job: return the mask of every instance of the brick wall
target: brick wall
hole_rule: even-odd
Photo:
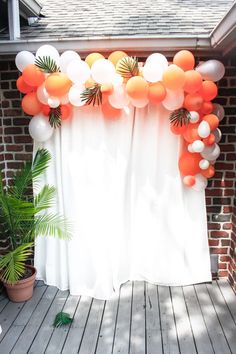
[[[220,126],[223,136],[220,144],[221,150],[221,154],[216,164],[216,174],[209,182],[206,192],[206,199],[208,219],[209,238],[209,242],[211,254],[219,255],[219,263],[218,276],[223,277],[228,277],[232,285],[236,289],[236,256],[235,252],[236,240],[236,196],[235,192],[236,184],[235,178],[236,162],[236,99],[235,95],[236,91],[236,56],[223,60],[226,67],[226,73],[225,77],[220,83],[219,96],[216,101],[225,107],[226,116]],[[1,166],[4,170],[7,184],[15,169],[21,166],[23,161],[30,160],[32,156],[32,140],[28,134],[28,126],[29,118],[24,115],[20,107],[21,101],[21,95],[16,89],[15,81],[19,75],[14,63],[14,58],[2,57],[0,60],[1,89],[0,96],[1,94],[0,116],[1,118],[0,129],[1,134],[0,161]],[[5,246],[3,241],[0,246]]]

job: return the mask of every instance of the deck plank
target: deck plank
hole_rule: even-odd
[[[66,326],[64,327],[56,328],[53,333],[51,337],[45,352],[45,354],[60,354],[63,348],[63,346],[71,326]],[[74,296],[70,295],[67,299],[64,307],[62,311],[69,314],[73,319],[78,304],[80,300],[80,296]]]
[[[170,295],[170,291],[169,287],[159,286],[158,287],[159,299],[160,313],[162,333],[163,343],[163,350],[164,354],[168,353],[169,354],[173,354],[180,353],[179,349],[176,329],[173,311],[171,299]]]
[[[198,353],[199,354],[213,354],[214,352],[211,343],[204,320],[202,316],[201,309],[198,302],[195,291],[193,286],[187,286],[183,287],[184,296],[187,308],[194,337]]]
[[[44,353],[46,349],[47,345],[54,330],[53,324],[56,314],[60,312],[63,308],[67,298],[68,298],[68,291],[63,291],[59,290],[56,295],[44,319],[41,324],[41,326],[39,330],[32,343],[28,352],[30,354],[38,354],[38,349],[40,345],[40,347],[42,352]]]
[[[4,308],[0,314],[0,323],[2,328],[2,332],[0,337],[0,341],[1,343],[5,336],[12,324],[15,320],[17,316],[25,304],[24,302],[22,303],[16,303],[9,301]]]
[[[192,333],[191,326],[184,299],[182,287],[172,287],[171,292],[173,308],[175,319],[177,333],[179,345],[181,353],[196,354],[196,350]]]
[[[47,313],[56,294],[58,290],[54,287],[50,286],[46,290],[39,302],[29,321],[22,332],[20,337],[13,348],[11,354],[26,354],[28,351]]]
[[[226,302],[232,316],[234,320],[234,321],[236,325],[236,295],[231,287],[229,283],[226,279],[221,279],[217,281],[217,283],[224,298]]]
[[[74,320],[72,324],[64,345],[62,352],[62,354],[77,354],[79,349],[82,338],[83,337],[84,329],[86,325],[93,299],[90,297],[85,296],[81,296],[80,301],[75,313]]]
[[[146,320],[145,309],[146,305],[145,300],[145,283],[142,281],[136,281],[133,286],[133,290],[132,313],[131,323],[130,344],[130,354],[141,354],[146,352],[146,331],[145,324]]]
[[[159,303],[157,290],[157,286],[146,282],[146,339],[147,343],[146,344],[146,348],[147,354],[162,353],[162,340],[160,320],[159,311]]]
[[[236,340],[235,323],[228,308],[224,298],[217,284],[217,283],[210,284],[212,285],[207,284],[207,288],[214,305],[214,307],[226,338],[229,345],[233,354],[236,354]]]
[[[130,336],[130,325],[131,317],[132,295],[132,290],[133,286],[132,282],[127,282],[121,286],[120,293],[120,299],[116,327],[114,339],[113,354],[129,354]]]
[[[201,309],[207,328],[210,339],[214,350],[216,354],[226,354],[231,353],[217,316],[213,305],[209,295],[205,284],[200,284],[195,286],[197,296]]]

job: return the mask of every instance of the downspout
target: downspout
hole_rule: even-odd
[[[9,30],[10,40],[16,40],[20,38],[20,24],[19,5],[19,0],[8,0],[8,22]]]

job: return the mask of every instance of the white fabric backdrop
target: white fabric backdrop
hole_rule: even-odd
[[[44,145],[52,153],[53,159],[43,181],[55,185],[58,192],[58,200],[55,210],[61,212],[73,223],[74,231],[72,240],[68,242],[52,238],[41,237],[37,239],[35,254],[35,262],[38,272],[37,279],[43,279],[48,285],[54,285],[64,290],[69,288],[73,295],[86,295],[101,299],[109,299],[118,291],[120,285],[128,280],[144,280],[163,285],[185,285],[211,280],[204,192],[198,192],[183,187],[178,169],[178,158],[181,140],[170,132],[168,116],[169,112],[162,107],[150,105],[144,109],[132,109],[116,121],[110,121],[103,118],[99,108],[84,107],[74,111],[73,119],[63,122],[62,128],[57,130],[53,137],[45,144],[35,144],[35,149]]]

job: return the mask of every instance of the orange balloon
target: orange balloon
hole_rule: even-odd
[[[108,60],[112,62],[114,65],[115,67],[116,65],[120,59],[124,58],[122,57],[126,57],[128,56],[125,52],[121,51],[115,51],[113,52],[109,55]]]
[[[206,114],[210,114],[213,110],[213,104],[210,102],[204,101],[201,108],[201,113]]]
[[[190,51],[186,50],[182,50],[175,54],[175,55],[173,59],[173,63],[184,70],[184,71],[191,70],[194,68],[195,63],[195,59],[193,55]]]
[[[24,69],[22,73],[23,79],[25,82],[27,84],[31,86],[39,86],[43,83],[45,79],[45,75],[44,74],[37,66],[33,64],[28,64]]]
[[[209,125],[211,130],[213,131],[214,130],[218,127],[219,123],[219,120],[217,116],[213,114],[208,114],[210,115],[205,115],[202,119],[207,122],[208,122]]]
[[[22,108],[26,114],[34,116],[40,112],[42,108],[42,104],[38,100],[36,92],[32,92],[25,95],[22,100]]]
[[[102,84],[101,87],[101,92],[104,94],[111,95],[113,91],[113,85],[109,83],[107,84]]]
[[[203,101],[203,99],[201,95],[196,93],[192,94],[187,94],[185,97],[184,102],[184,106],[187,110],[192,111],[197,111],[201,108]]]
[[[147,97],[149,89],[149,86],[146,80],[143,78],[139,76],[134,76],[127,81],[126,87],[126,91],[129,96],[134,99],[142,99]]]
[[[34,91],[34,87],[31,86],[25,83],[24,79],[23,81],[23,76],[21,76],[17,79],[16,84],[17,88],[20,92],[25,94],[30,92]]]
[[[104,56],[102,54],[98,53],[92,53],[90,54],[85,58],[85,62],[91,67],[95,61],[99,60],[100,59],[104,59]]]
[[[202,139],[202,140],[205,145],[210,145],[214,144],[216,139],[214,134],[212,133],[206,138]]]
[[[149,87],[148,97],[150,101],[157,104],[161,102],[165,99],[166,95],[166,90],[164,86],[161,82],[157,82],[157,83],[150,84]]]
[[[216,85],[213,81],[209,81],[205,80],[207,81],[203,81],[202,86],[199,91],[199,92],[205,101],[210,101],[214,99],[217,95],[218,93],[218,89]]]
[[[42,112],[45,116],[49,116],[50,110],[51,108],[47,105],[42,104]]]
[[[170,128],[172,133],[176,135],[183,135],[187,129],[188,125],[181,125],[183,126],[178,125],[178,126],[173,124],[172,123]]]
[[[69,90],[72,85],[72,83],[64,73],[54,73],[50,75],[49,75],[46,80],[45,83],[45,87],[49,95],[56,96],[63,96],[68,93]]]
[[[66,105],[62,105],[60,106],[61,112],[61,119],[64,120],[68,119],[70,116],[72,112],[72,108],[70,104],[64,104]]]
[[[121,115],[122,110],[121,109],[117,109],[113,107],[108,103],[110,102],[105,102],[101,107],[102,112],[105,118],[113,120],[119,119]]]
[[[179,167],[180,173],[184,176],[192,175],[190,176],[192,176],[199,173],[201,170],[199,166],[199,162],[200,162],[202,158],[200,154],[198,153],[196,153],[184,152],[181,156],[179,160]]]
[[[201,170],[201,173],[204,177],[209,178],[213,177],[215,173],[215,169],[213,165],[210,165],[207,169],[203,170]]]
[[[196,124],[188,124],[187,127],[183,133],[183,138],[189,143],[191,143],[196,140],[201,140],[201,138],[198,134],[198,131],[199,123],[194,123]]]
[[[172,64],[164,71],[163,78],[163,83],[165,87],[171,90],[177,90],[183,87],[185,82],[185,75],[183,70],[177,66]]]
[[[196,182],[196,180],[194,176],[188,175],[187,177],[186,175],[183,179],[183,183],[188,187],[192,187]]]
[[[199,90],[202,84],[202,77],[197,71],[193,70],[189,70],[185,72],[185,76],[184,91],[188,93],[194,93]]]

